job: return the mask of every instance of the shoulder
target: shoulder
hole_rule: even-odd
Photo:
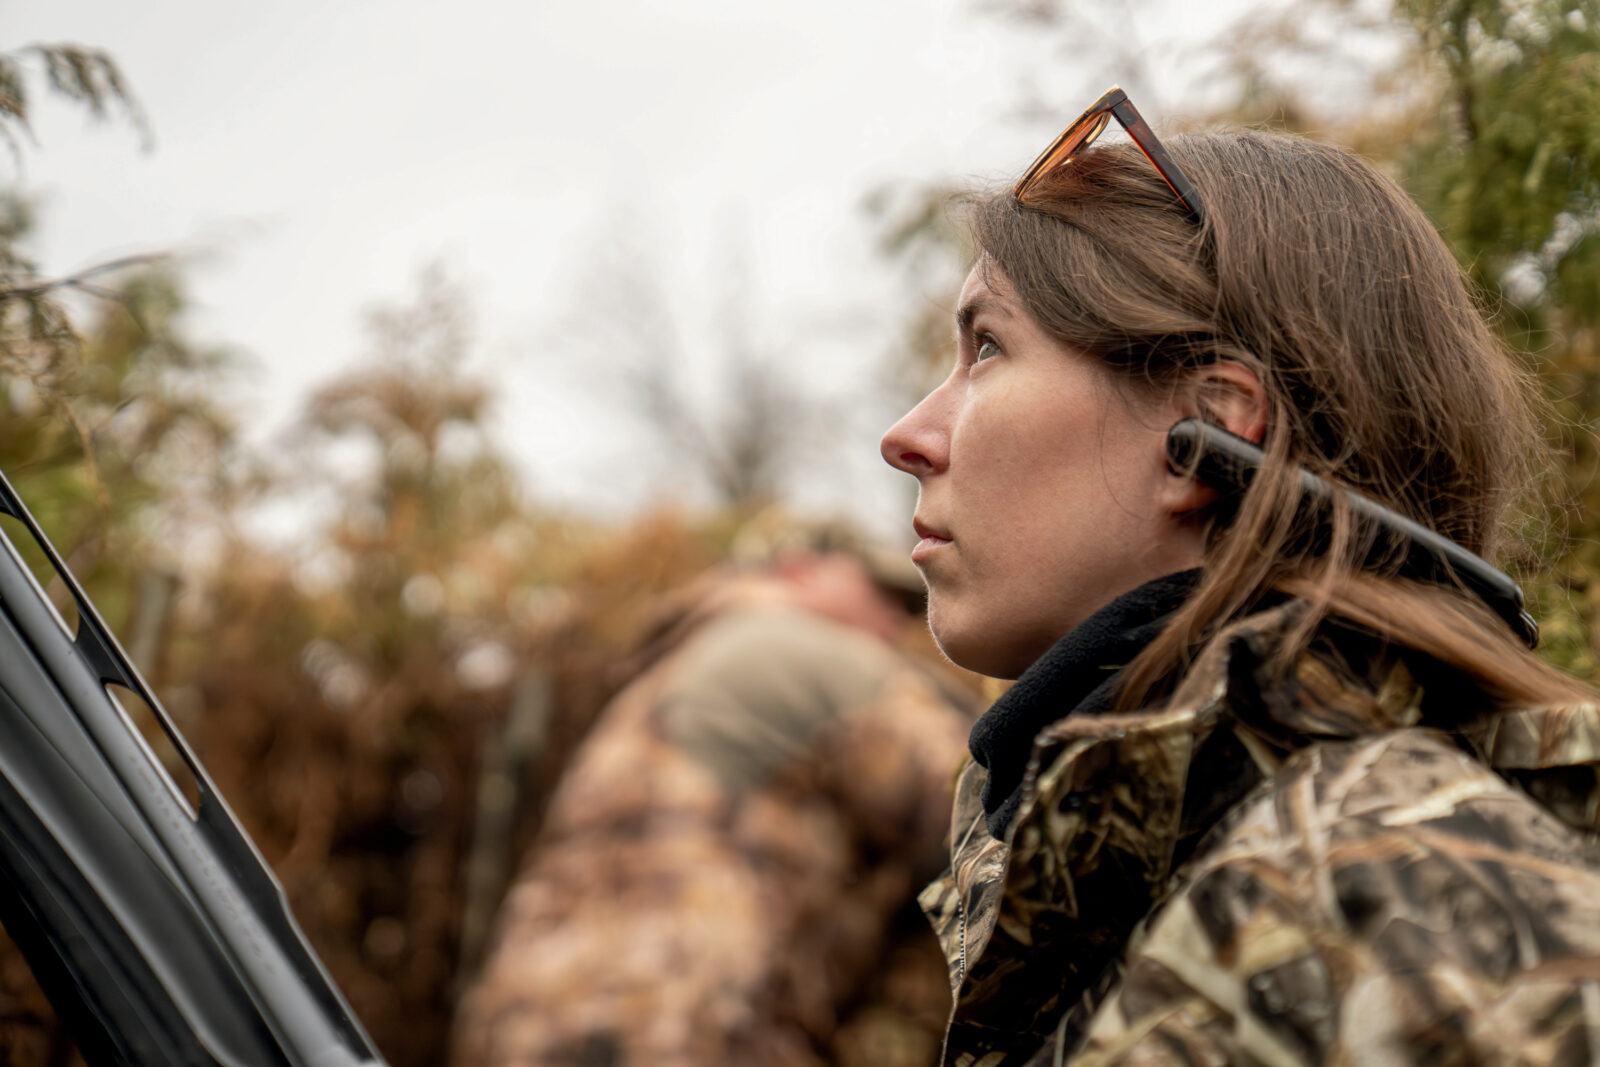
[[[1150,1040],[1270,1062],[1433,1062],[1448,1049],[1492,1061],[1511,1050],[1584,1046],[1592,981],[1600,978],[1600,859],[1580,835],[1439,732],[1412,728],[1369,739],[1315,743],[1300,751],[1231,817],[1224,832],[1198,857],[1127,957],[1123,980],[1092,1020],[1083,1062],[1120,1055]]]
[[[679,652],[661,680],[650,714],[665,741],[715,772],[732,794],[740,795],[767,782],[798,763],[838,760],[859,751],[882,764],[908,749],[921,754],[925,734],[936,747],[927,757],[949,765],[958,758],[967,718],[939,694],[928,675],[876,636],[794,607],[771,605],[730,612],[711,623]],[[871,738],[888,748],[868,746]]]

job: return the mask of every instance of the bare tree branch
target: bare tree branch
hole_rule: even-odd
[[[156,266],[168,262],[170,258],[166,253],[151,253],[126,256],[100,263],[71,274],[52,279],[33,280],[26,284],[0,287],[0,301],[17,298],[37,297],[59,289],[76,289],[109,299],[117,299],[120,295],[113,290],[89,284],[90,280],[109,273],[132,268]]]

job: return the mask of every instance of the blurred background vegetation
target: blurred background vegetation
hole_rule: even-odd
[[[308,397],[291,447],[270,458],[243,445],[227,396],[241,357],[187,338],[184,264],[156,257],[114,262],[66,278],[43,273],[28,255],[33,204],[10,178],[0,192],[0,466],[21,492],[183,728],[283,883],[304,928],[395,1067],[441,1062],[453,998],[477,961],[489,918],[564,760],[621,678],[617,670],[660,595],[728,556],[741,526],[794,508],[776,474],[799,429],[826,436],[852,415],[798,399],[784,376],[785,353],[752,346],[727,315],[725,412],[705,413],[669,374],[672,331],[646,277],[608,287],[621,304],[594,346],[618,358],[615,402],[655,429],[664,451],[698,470],[717,503],[597,520],[546,506],[522,484],[486,427],[497,390],[472,372],[472,295],[441,266],[420,270],[414,292],[367,316],[365,361]],[[1513,562],[1531,588],[1551,659],[1585,677],[1597,673],[1596,612],[1600,605],[1600,366],[1600,0],[1310,0],[1252,9],[1194,46],[1205,81],[1186,119],[1284,127],[1355,147],[1400,181],[1437,220],[1499,326],[1550,396],[1555,472],[1528,516],[1528,545]],[[863,190],[867,225],[908,278],[902,345],[878,370],[882,393],[911,402],[948,360],[949,305],[925,294],[956,290],[966,255],[946,216],[947,184]],[[143,128],[146,121],[112,57],[74,46],[37,46],[0,54],[0,132],[15,156],[29,151],[29,100],[63,93],[94,114]],[[1114,9],[1062,0],[989,0],[991,17],[1026,21],[1060,40],[1063,62],[1087,63],[1131,87],[1161,62],[1115,32]],[[14,951],[0,951],[0,1055],[19,1065],[67,1062],[68,1046]],[[263,544],[245,516],[288,494],[299,503],[293,544]],[[1018,108],[1042,106],[1019,85]],[[1060,122],[1076,110],[1050,102]]]

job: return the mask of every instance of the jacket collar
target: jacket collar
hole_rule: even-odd
[[[1018,810],[1035,737],[1064,714],[1100,714],[1111,710],[1118,674],[1162,631],[1171,615],[1192,592],[1201,571],[1194,569],[1162,576],[1114,599],[1056,642],[972,727],[969,743],[973,758],[986,772],[981,796],[990,833],[1000,838]]]

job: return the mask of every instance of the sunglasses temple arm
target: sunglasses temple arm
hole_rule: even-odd
[[[1155,168],[1169,187],[1184,202],[1196,224],[1202,222],[1204,211],[1198,192],[1190,182],[1132,103],[1124,99],[1113,108],[1113,113],[1126,130],[1130,138]]]

